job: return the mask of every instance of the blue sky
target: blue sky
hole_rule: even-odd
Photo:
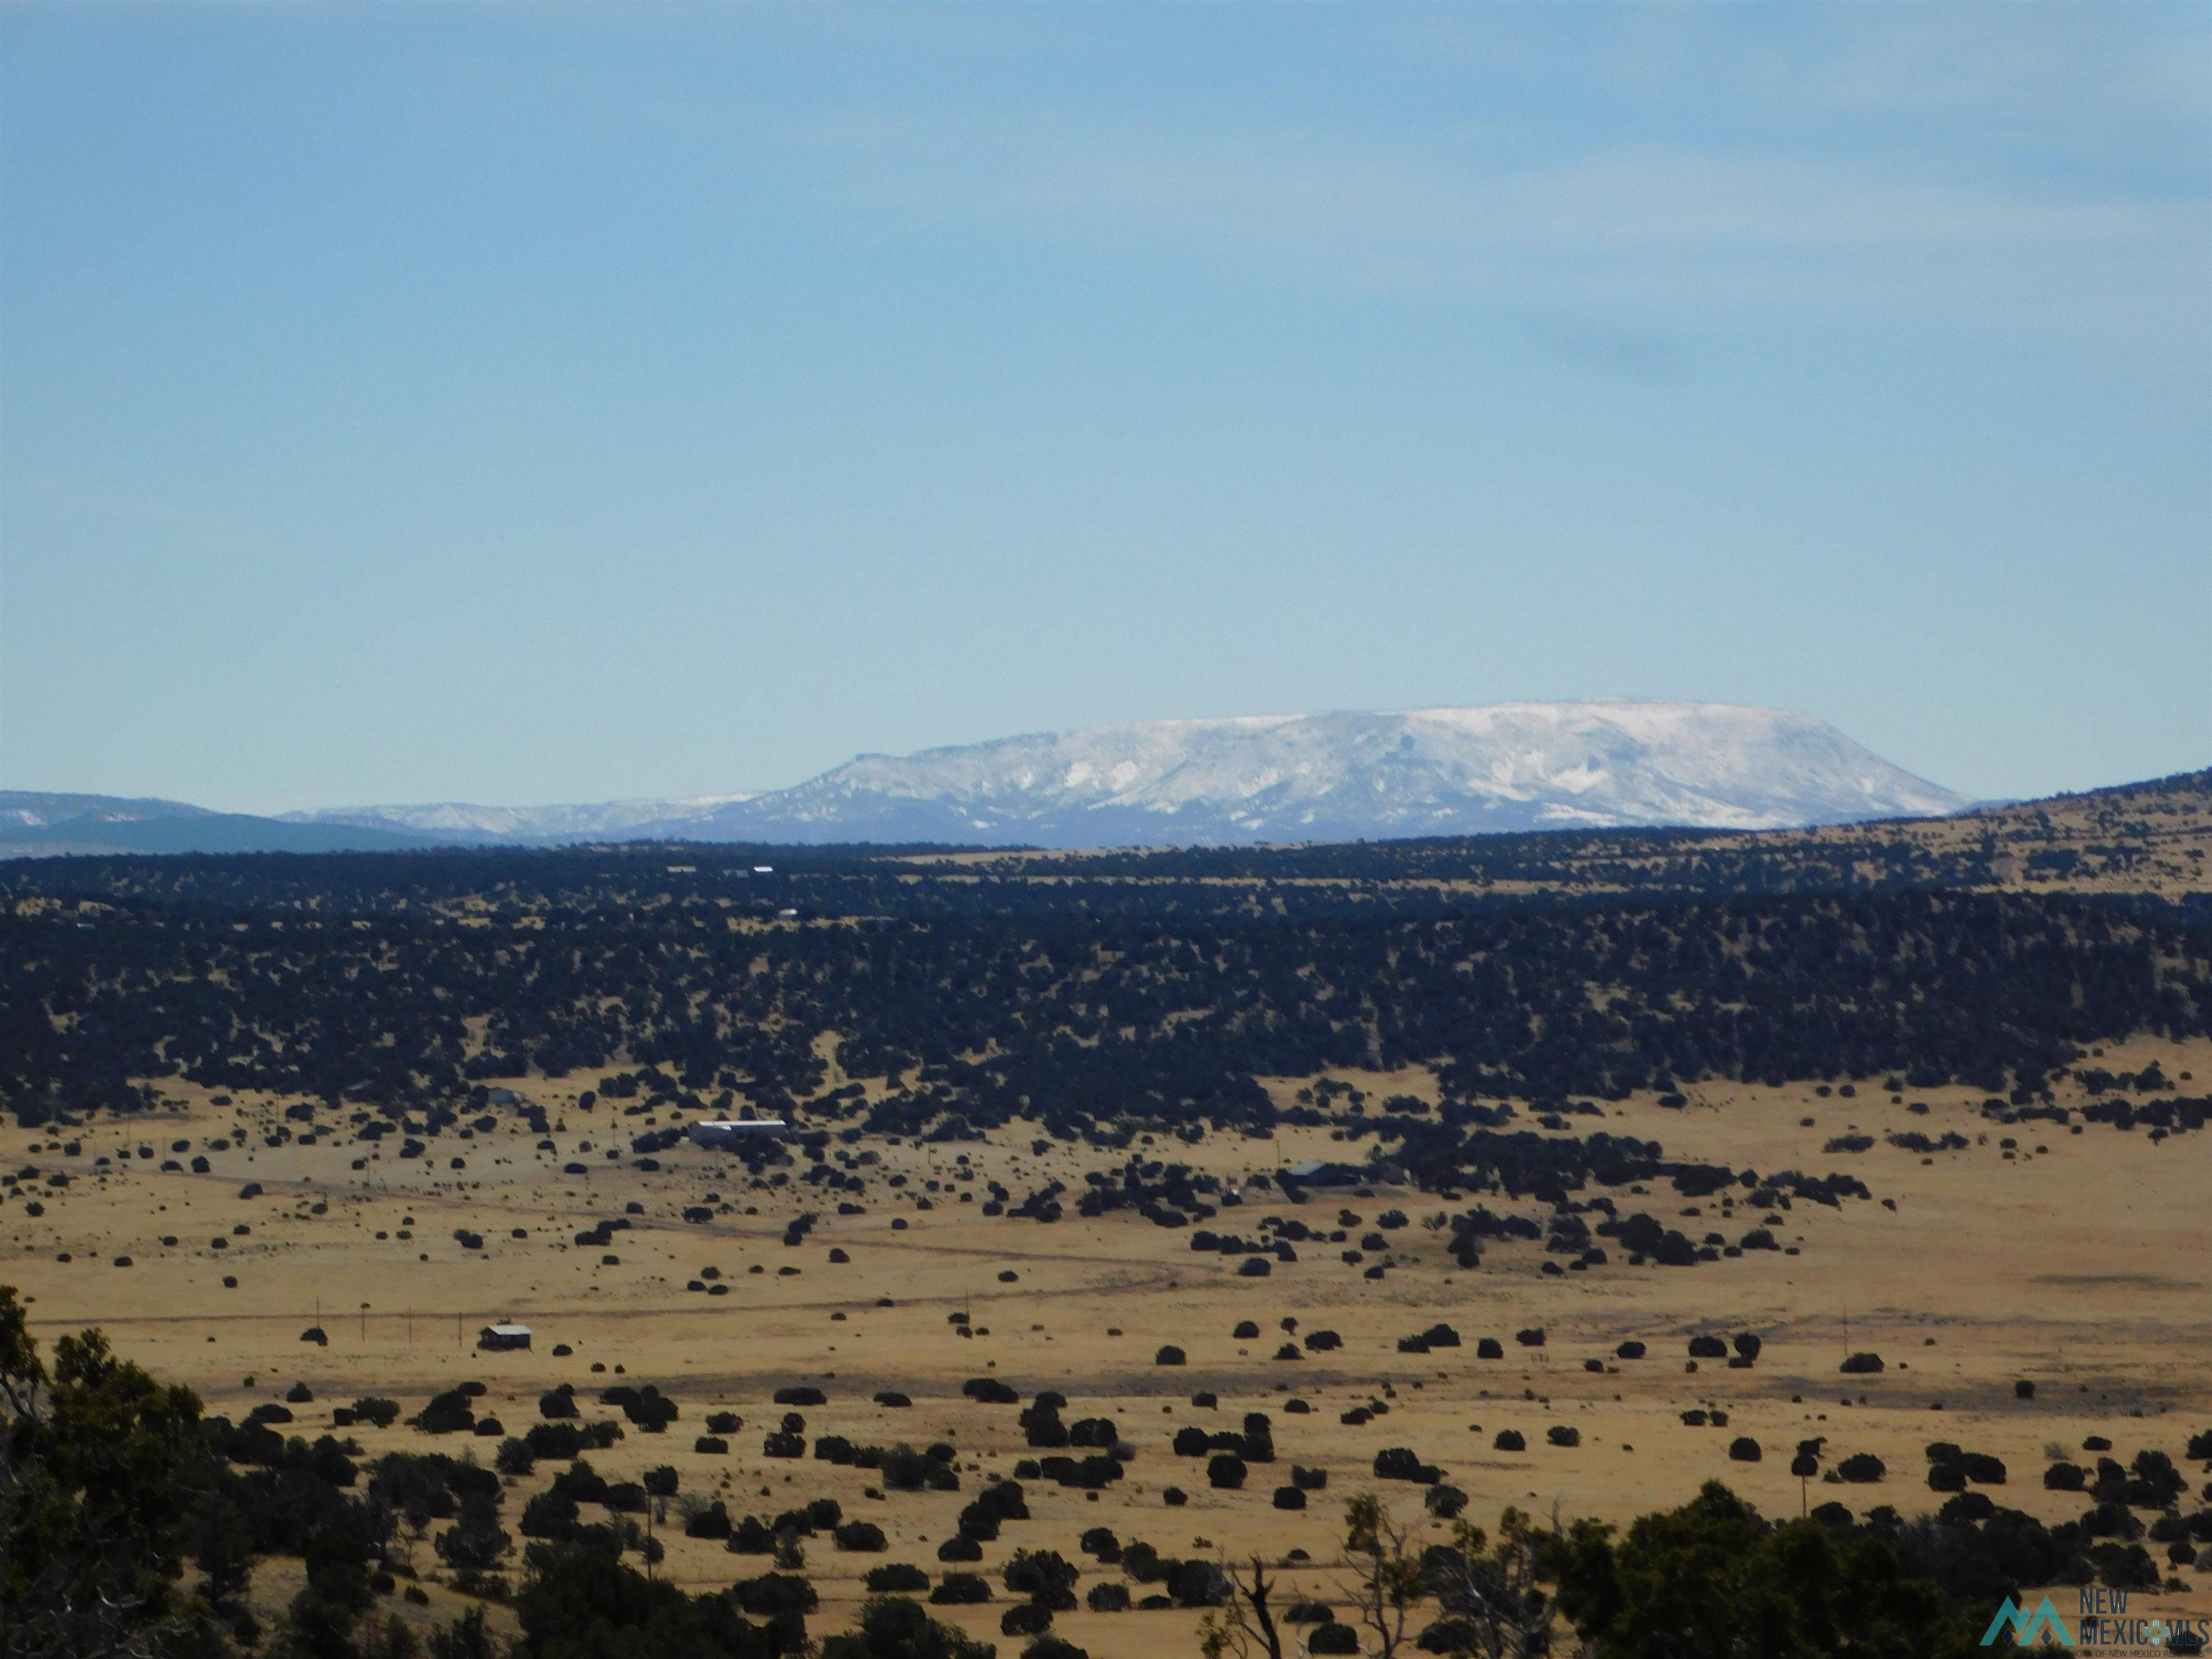
[[[791,782],[851,756],[1124,719],[1607,696],[1702,698],[1807,709],[1937,782],[1983,796],[2080,787],[2212,763],[2212,13],[2189,6],[1308,7],[15,6],[0,21],[0,784],[174,796],[241,810],[441,799],[524,802],[714,793]]]

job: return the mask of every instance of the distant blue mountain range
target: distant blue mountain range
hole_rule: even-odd
[[[392,850],[441,845],[441,838],[357,825],[293,822],[251,815],[224,813],[173,800],[0,790],[0,857],[81,854],[274,852],[304,853]]]

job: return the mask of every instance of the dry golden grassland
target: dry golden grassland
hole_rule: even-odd
[[[624,1479],[672,1463],[684,1492],[765,1516],[823,1495],[890,1534],[882,1556],[806,1546],[825,1632],[845,1622],[868,1565],[902,1559],[927,1567],[982,1480],[1029,1455],[1012,1406],[979,1405],[959,1392],[972,1376],[1067,1395],[1067,1417],[1111,1416],[1139,1453],[1122,1483],[1094,1497],[1025,1480],[1032,1520],[1009,1523],[977,1569],[991,1575],[1018,1546],[1076,1552],[1077,1534],[1101,1523],[1171,1555],[1309,1553],[1289,1578],[1327,1596],[1343,1496],[1369,1486],[1376,1450],[1402,1445],[1441,1467],[1486,1525],[1503,1504],[1621,1522],[1723,1479],[1771,1514],[1826,1500],[1929,1510],[1922,1447],[1939,1438],[2002,1456],[2012,1473],[2001,1500],[2054,1521],[2080,1513],[2082,1498],[2041,1488],[2047,1447],[2078,1451],[2087,1435],[2172,1453],[2211,1422],[2212,1139],[1983,1120],[1978,1092],[1711,1086],[1671,1111],[1643,1097],[1606,1107],[1602,1127],[1731,1166],[1856,1173],[1875,1198],[1787,1211],[1777,1234],[1796,1255],[1759,1251],[1686,1269],[1626,1264],[1548,1277],[1538,1243],[1491,1243],[1480,1268],[1458,1269],[1422,1219],[1447,1206],[1418,1190],[1316,1191],[1295,1206],[1260,1188],[1209,1225],[1247,1234],[1269,1212],[1360,1237],[1398,1208],[1383,1279],[1313,1243],[1260,1279],[1128,1212],[1044,1224],[979,1213],[986,1181],[1025,1193],[1112,1165],[1113,1154],[1056,1142],[1037,1152],[1026,1127],[957,1146],[865,1141],[865,1214],[837,1216],[836,1194],[754,1187],[736,1159],[684,1145],[639,1171],[627,1143],[651,1119],[577,1107],[581,1076],[520,1085],[556,1119],[550,1153],[517,1121],[405,1160],[325,1128],[315,1145],[265,1146],[284,1102],[185,1091],[175,1113],[61,1132],[0,1129],[0,1169],[36,1168],[0,1209],[0,1279],[22,1286],[41,1337],[98,1324],[125,1353],[235,1419],[301,1382],[314,1394],[287,1432],[325,1432],[333,1407],[380,1394],[415,1412],[432,1393],[473,1377],[510,1435],[536,1421],[538,1393],[572,1382],[586,1418],[620,1415],[596,1397],[608,1382],[655,1382],[682,1411],[665,1435],[631,1432],[594,1465]],[[762,1456],[775,1388],[819,1386],[806,1433],[959,1448],[960,1494],[880,1493],[868,1471]],[[1138,1149],[1243,1180],[1304,1157],[1361,1156],[1318,1128]],[[1167,1443],[1176,1427],[1235,1428],[1249,1410],[1270,1413],[1279,1460],[1227,1493]],[[1194,1613],[1063,1614],[1059,1629],[1104,1659],[1189,1641]],[[701,1589],[766,1571],[767,1561],[683,1537],[672,1513],[663,1574]],[[2212,1085],[2212,1045],[2139,1039],[2090,1062],[2120,1071],[2157,1060],[2186,1094]],[[1786,1471],[1797,1440],[1826,1435],[1827,1464],[1869,1450],[1888,1465],[1881,1485],[1801,1486]],[[1734,1242],[1758,1217],[1658,1188],[1620,1205]],[[428,1438],[406,1426],[353,1430],[369,1456],[401,1447],[491,1455],[496,1439]],[[1753,1369],[1686,1361],[1691,1335],[1753,1331],[1765,1343]],[[1270,1505],[1292,1462],[1328,1470],[1328,1486],[1302,1514]],[[505,1315],[535,1327],[531,1352],[477,1352],[477,1328]],[[1900,1129],[1961,1133],[1971,1145],[1925,1160],[1881,1140]],[[1279,1360],[1285,1321],[1342,1334],[1340,1350]],[[692,1449],[714,1409],[744,1418],[726,1456]],[[641,1206],[606,1252],[572,1243],[579,1229]],[[1395,1342],[1443,1320],[1465,1346],[1408,1355]],[[936,1611],[996,1640],[998,1604]],[[506,1525],[558,1468],[544,1463],[510,1493]],[[1373,1097],[1428,1086],[1414,1073],[1356,1080]],[[1419,1487],[1380,1482],[1402,1516],[1420,1516]],[[1838,1375],[1852,1349],[1881,1353],[1881,1375]],[[808,1208],[822,1218],[801,1245],[782,1243],[786,1222]],[[295,1563],[275,1561],[258,1593],[280,1601]],[[1853,1129],[1877,1139],[1858,1155],[1821,1150]],[[208,1156],[210,1173],[161,1172],[162,1158]],[[1727,1428],[1686,1426],[1691,1408],[1726,1411]],[[1730,1462],[1731,1440],[1756,1437],[1761,1462]],[[1525,1453],[1492,1449],[1504,1428],[1526,1436]],[[1360,1426],[1339,1421],[1358,1405],[1389,1407]],[[727,1295],[686,1289],[714,1267]],[[1183,1367],[1153,1363],[1164,1343],[1188,1351]],[[1555,1425],[1580,1431],[1571,1449],[1546,1443]],[[872,1403],[882,1389],[912,1395],[904,1410]],[[1482,1336],[1504,1341],[1504,1360],[1475,1357]],[[1628,1339],[1649,1345],[1644,1360],[1613,1358]],[[714,1194],[711,1223],[679,1218]]]

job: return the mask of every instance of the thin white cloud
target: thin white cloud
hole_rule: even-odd
[[[1069,240],[1106,252],[1168,252],[1237,262],[1250,279],[1455,295],[1523,305],[1569,303],[1786,318],[1812,311],[1942,313],[1978,327],[2077,333],[2147,327],[2169,333],[2201,323],[2212,274],[2212,213],[2194,196],[2067,191],[2048,182],[1917,176],[1850,155],[1740,153],[1681,145],[1614,145],[1508,166],[1485,135],[1449,131],[1386,147],[1369,137],[1139,129],[1048,117],[901,121],[881,117],[812,132],[811,143],[871,209],[964,222],[988,234]]]

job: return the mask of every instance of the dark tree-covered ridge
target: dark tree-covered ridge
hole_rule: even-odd
[[[955,1112],[983,1124],[1022,1113],[1058,1121],[1254,1121],[1272,1111],[1255,1079],[1346,1066],[1435,1066],[1457,1097],[1601,1096],[1712,1077],[1767,1080],[1899,1073],[1920,1087],[1954,1079],[1991,1090],[2037,1084],[2089,1044],[2141,1030],[2188,1036],[2212,1023],[2212,934],[2171,915],[2063,896],[1905,890],[1724,896],[1480,897],[1422,884],[1012,878],[850,849],[667,853],[600,851],[62,861],[9,870],[15,904],[0,920],[0,1097],[21,1115],[131,1102],[133,1080],[178,1076],[210,1085],[435,1107],[480,1080],[618,1065],[660,1067],[690,1091],[730,1089],[779,1109],[821,1088],[817,1038],[834,1034],[848,1073],[900,1080],[887,1127]]]

